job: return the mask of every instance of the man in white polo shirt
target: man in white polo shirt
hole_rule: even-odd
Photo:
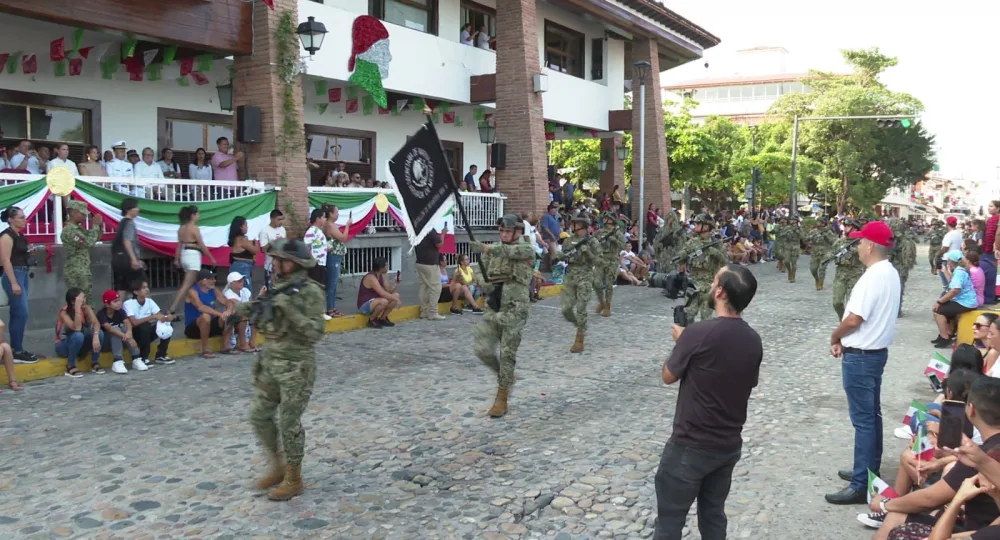
[[[883,425],[880,404],[881,381],[899,309],[901,284],[898,272],[888,260],[889,251],[893,244],[893,233],[888,225],[880,221],[872,221],[860,230],[850,233],[851,238],[860,240],[858,251],[859,257],[866,270],[851,291],[842,321],[831,336],[830,349],[832,356],[842,359],[842,380],[848,403],[850,419],[855,429],[853,470],[841,470],[838,476],[851,483],[844,490],[824,496],[828,502],[834,504],[865,504],[869,469],[879,475],[883,445],[882,441]]]

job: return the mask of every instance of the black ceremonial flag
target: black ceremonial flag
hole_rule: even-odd
[[[387,172],[399,203],[406,231],[410,241],[414,245],[418,244],[431,229],[444,218],[444,214],[450,209],[449,198],[456,190],[447,159],[432,123],[426,122],[391,159],[387,164]]]

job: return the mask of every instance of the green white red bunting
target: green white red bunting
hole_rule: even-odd
[[[380,210],[379,198],[383,198],[383,210],[391,215],[399,227],[403,228],[403,221],[397,198],[391,190],[377,191],[366,189],[356,189],[347,188],[333,192],[314,192],[309,195],[310,210],[318,208],[325,204],[336,206],[339,212],[337,224],[344,227],[349,220],[353,222],[348,232],[349,239],[364,231]],[[456,253],[456,247],[454,233],[455,227],[453,209],[453,203],[446,212],[440,224],[434,228],[440,232],[447,224],[448,232],[443,239],[443,244],[440,250],[443,253]]]
[[[49,196],[49,190],[44,179],[15,183],[0,187],[0,210],[13,206],[20,208],[25,214],[27,220],[31,220],[34,215],[42,206]],[[0,231],[5,230],[9,224],[0,222]]]

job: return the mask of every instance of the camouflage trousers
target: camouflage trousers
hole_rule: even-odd
[[[782,252],[782,260],[786,269],[787,270],[793,273],[797,270],[797,262],[799,258],[800,254],[800,250],[796,249],[787,249]]]
[[[588,317],[587,305],[592,295],[594,288],[593,272],[569,274],[563,285],[561,296],[561,310],[565,319],[574,324],[579,331],[586,332]]]
[[[819,253],[813,253],[811,257],[810,266],[810,271],[815,280],[820,281],[825,281],[827,268],[830,262],[829,260],[823,261],[829,257],[828,253],[821,252]]]
[[[65,272],[65,279],[67,290],[71,288],[80,288],[87,296],[87,301],[92,303],[92,275],[88,272]]]
[[[835,278],[832,294],[833,294],[833,306],[837,314],[838,320],[842,320],[845,309],[846,303],[853,287],[859,278],[858,276],[852,277],[842,277],[839,273]]]
[[[266,350],[255,360],[254,373],[254,394],[251,400],[251,421],[258,440],[272,455],[283,449],[288,465],[300,465],[304,454],[305,436],[301,418],[310,400],[316,373],[315,359],[310,352],[307,358],[299,357],[295,360],[279,360],[266,357]]]
[[[599,263],[594,270],[593,288],[598,300],[611,305],[614,287],[617,279],[617,272],[618,266],[617,261],[607,263]]]
[[[474,343],[474,352],[481,362],[497,375],[498,387],[508,389],[513,385],[515,377],[516,353],[521,341],[521,335],[528,317],[528,308],[524,308],[495,312],[488,310],[480,322],[473,327],[472,332]],[[499,344],[499,357],[496,353]]]
[[[903,302],[903,296],[905,291],[906,281],[908,280],[908,276],[909,270],[904,268],[898,270],[900,281],[901,288],[900,295],[900,311],[902,310]]]
[[[692,300],[686,310],[689,322],[695,322],[695,319],[702,321],[710,320],[714,318],[714,310],[709,304],[709,297],[708,293],[711,287],[711,281],[704,282],[701,280],[693,280],[699,292]]]

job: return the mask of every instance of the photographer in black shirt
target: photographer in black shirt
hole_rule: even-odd
[[[709,305],[715,312],[717,318],[696,323],[686,328],[674,325],[673,334],[676,344],[662,371],[663,383],[670,385],[680,381],[672,434],[663,451],[655,480],[658,514],[654,540],[680,540],[691,503],[697,498],[698,524],[702,540],[722,540],[726,538],[727,519],[724,510],[734,468],[741,456],[742,441],[741,432],[746,419],[749,395],[756,385],[763,353],[760,336],[741,317],[742,311],[749,305],[757,289],[756,279],[747,268],[731,264],[718,271],[709,291]]]

